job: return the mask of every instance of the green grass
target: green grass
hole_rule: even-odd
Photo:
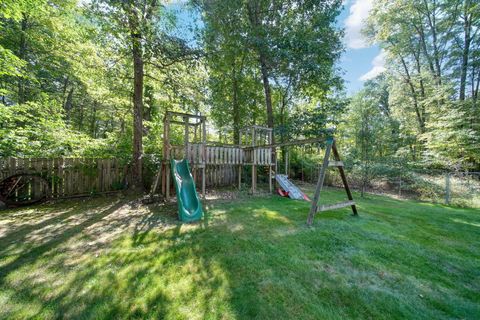
[[[480,319],[480,213],[478,209],[463,209],[377,196],[358,200],[360,217],[352,217],[347,208],[317,215],[313,228],[304,226],[310,204],[278,197],[244,197],[231,201],[211,201],[207,203],[206,218],[201,224],[183,225],[175,220],[175,206],[145,206],[126,199],[100,198],[63,202],[0,212],[0,318],[60,318],[101,319],[105,318],[228,319],[342,319],[350,318],[387,319]],[[331,202],[343,199],[343,192],[327,189],[324,200]]]

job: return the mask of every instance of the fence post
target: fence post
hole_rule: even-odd
[[[402,178],[400,175],[399,180],[399,186],[398,193],[399,197],[401,197],[402,183]]]
[[[451,190],[450,181],[450,174],[451,173],[447,172],[445,178],[445,204],[449,205],[450,203],[450,199],[451,195],[450,194]]]

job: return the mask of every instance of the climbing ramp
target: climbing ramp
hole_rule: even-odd
[[[286,191],[291,199],[304,200],[305,200],[309,201],[310,199],[295,185],[289,180],[287,175],[281,174],[276,174],[275,177],[276,180],[284,191]]]

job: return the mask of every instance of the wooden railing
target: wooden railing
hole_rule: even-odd
[[[188,158],[189,162],[195,164],[216,165],[249,165],[253,164],[258,165],[273,165],[272,158],[272,148],[245,148],[234,146],[223,146],[209,145],[205,146],[205,152],[202,144],[188,144]],[[185,157],[185,146],[172,146],[170,150],[170,157],[176,159],[181,159]]]

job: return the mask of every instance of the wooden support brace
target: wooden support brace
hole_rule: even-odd
[[[307,221],[307,225],[312,225],[314,216],[317,212],[318,208],[318,204],[320,197],[320,193],[323,186],[326,170],[328,166],[329,159],[332,147],[333,142],[333,138],[332,140],[327,140],[326,151],[325,149],[325,154],[317,183],[313,201],[310,210]]]
[[[345,191],[346,191],[348,199],[353,202],[353,197],[350,190],[344,170],[343,166],[341,166],[337,167],[337,168],[340,174],[342,182],[344,186]],[[341,161],[336,145],[335,140],[333,140],[332,149],[333,154],[336,161]],[[357,216],[358,214],[355,203],[351,205],[353,215]]]
[[[322,206],[318,207],[317,212],[321,212],[331,210],[338,209],[350,206],[355,205],[355,202],[353,201],[345,201],[347,202],[343,202],[329,205],[320,205]]]
[[[329,161],[328,166],[331,167],[344,167],[344,163],[341,161]]]
[[[334,138],[329,138],[326,142],[326,147],[325,154],[319,176],[316,188],[314,197],[307,220],[307,225],[312,225],[314,216],[318,212],[342,208],[344,207],[351,206],[354,215],[358,215],[355,202],[354,203],[353,198],[349,188],[344,170],[344,165],[340,158],[336,145]],[[323,185],[325,177],[327,167],[336,167],[338,169],[349,201],[328,205],[323,205],[319,206],[320,195]],[[330,153],[333,153],[334,159],[335,160],[329,161]]]

